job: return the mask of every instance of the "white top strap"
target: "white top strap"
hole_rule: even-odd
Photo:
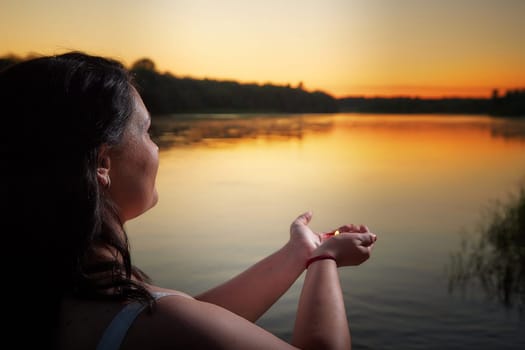
[[[105,331],[97,347],[97,350],[118,350],[122,342],[126,335],[129,328],[136,318],[146,306],[138,302],[132,302],[134,303],[127,304],[113,319]],[[164,296],[173,295],[173,293],[161,292],[153,292],[152,295],[156,300]]]

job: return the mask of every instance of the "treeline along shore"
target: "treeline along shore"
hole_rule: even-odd
[[[297,113],[330,113],[339,111],[338,101],[330,95],[321,91],[307,92],[303,87],[301,83],[296,87],[269,84],[241,83],[234,81],[222,81],[210,79],[198,79],[182,77],[177,77],[169,73],[160,73],[156,71],[154,63],[148,59],[143,59],[134,63],[131,68],[141,89],[141,94],[145,103],[152,113],[203,112],[274,112]]]
[[[135,77],[145,104],[152,115],[179,113],[333,113],[341,112],[374,113],[425,114],[431,113],[448,114],[486,114],[495,116],[518,117],[525,117],[525,88],[521,89],[508,90],[500,95],[498,91],[494,90],[491,97],[483,98],[442,98],[428,99],[413,97],[352,97],[336,98],[326,92],[305,90],[301,82],[295,88],[289,84],[285,85],[246,83],[231,81],[185,77],[180,77],[168,72],[159,72],[151,59],[143,58],[136,61],[129,67]],[[27,59],[12,55],[0,57],[0,70],[12,64]]]
[[[429,98],[425,99],[416,97],[353,97],[341,98],[338,100],[340,112],[373,113],[425,114],[485,114],[494,116],[513,117],[525,117],[525,89],[519,89],[507,90],[501,97],[495,89],[491,98]]]

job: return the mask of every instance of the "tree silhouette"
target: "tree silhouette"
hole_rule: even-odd
[[[133,63],[131,67],[132,70],[140,70],[155,71],[156,67],[154,62],[151,59],[147,58],[141,58]]]

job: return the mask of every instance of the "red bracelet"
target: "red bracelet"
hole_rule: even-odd
[[[309,266],[309,265],[316,261],[327,259],[330,259],[336,261],[335,257],[332,256],[328,254],[322,254],[324,255],[319,255],[311,258],[307,260],[306,265],[306,270]]]

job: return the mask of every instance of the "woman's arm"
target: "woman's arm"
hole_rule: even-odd
[[[215,304],[227,309],[251,321],[255,321],[271,307],[290,287],[304,271],[306,261],[316,247],[321,244],[321,238],[310,230],[305,230],[301,228],[310,221],[312,215],[308,212],[301,215],[292,223],[290,230],[290,239],[282,248],[252,266],[243,272],[224,283],[195,297],[198,300]]]
[[[363,227],[359,229],[352,225],[340,228],[341,234],[328,238],[312,252],[311,257],[328,256],[335,258],[314,261],[308,268],[299,303],[291,345],[255,324],[236,314],[217,305],[189,298],[167,297],[160,300],[158,304],[158,312],[153,313],[148,322],[141,322],[141,326],[147,329],[139,334],[146,335],[143,339],[130,336],[130,342],[134,344],[151,344],[151,338],[156,339],[155,344],[192,347],[201,347],[211,349],[227,348],[232,349],[321,349],[326,350],[351,348],[350,335],[342,293],[336,266],[358,265],[368,259],[376,236]],[[308,231],[307,219],[299,217],[292,226],[292,232]],[[254,271],[262,271],[263,266],[282,259],[281,253],[277,252],[276,256],[253,266]],[[234,285],[246,277],[240,277],[238,281],[230,282]]]
[[[300,298],[293,335],[292,344],[302,349],[350,349],[350,334],[346,314],[345,307],[336,264],[334,260],[327,259],[317,261],[310,266],[307,272]]]
[[[315,260],[309,265],[303,287],[296,316],[295,326],[293,335],[292,344],[302,349],[351,349],[351,339],[337,266],[344,266],[359,265],[369,258],[373,245],[377,238],[375,234],[369,232],[365,226],[358,227],[351,225],[340,227],[341,234],[329,239],[313,252],[312,257],[324,257],[323,259]]]

